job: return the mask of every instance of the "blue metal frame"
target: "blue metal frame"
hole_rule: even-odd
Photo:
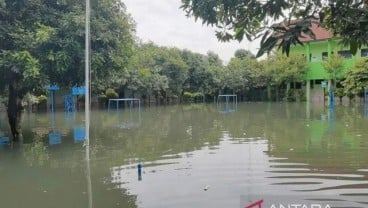
[[[74,99],[72,94],[69,94],[64,97],[65,112],[71,113],[69,112],[75,112],[75,104]]]
[[[73,87],[70,94],[66,95],[64,99],[65,111],[69,113],[70,112],[75,112],[76,108],[74,98],[73,96],[84,95],[86,94],[86,90],[85,86],[80,86],[82,87]]]
[[[54,112],[55,110],[54,103],[55,91],[60,90],[60,87],[56,85],[50,85],[49,84],[48,89],[51,93],[50,96],[51,108],[51,112]]]
[[[330,89],[329,90],[329,107],[334,107],[335,105],[335,101],[334,92],[332,88]]]
[[[83,85],[82,87],[73,87],[72,90],[72,95],[85,95],[86,93],[86,89]]]
[[[74,142],[77,143],[84,142],[86,139],[86,128],[84,127],[75,127],[74,130]]]

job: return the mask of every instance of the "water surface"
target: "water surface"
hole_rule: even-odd
[[[83,141],[84,113],[66,114],[62,112],[24,115],[23,129],[24,139],[22,144],[0,145],[0,207],[124,207],[129,208],[140,207],[243,207],[258,198],[282,197],[304,199],[317,198],[342,207],[368,207],[368,160],[367,156],[368,144],[368,119],[364,107],[349,107],[339,106],[331,110],[316,106],[308,108],[303,104],[254,103],[241,103],[233,110],[219,108],[215,105],[197,105],[143,108],[140,114],[137,110],[103,111],[94,111],[91,116],[91,159],[87,161]],[[0,137],[5,137],[9,134],[4,111],[0,115]],[[142,176],[138,176],[137,164],[142,164]]]

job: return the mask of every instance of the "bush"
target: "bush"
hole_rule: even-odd
[[[337,97],[339,97],[340,101],[345,95],[345,92],[343,88],[337,88],[335,91],[336,98]]]
[[[356,94],[349,92],[346,94],[349,99],[350,104],[351,103],[355,101],[355,95]]]
[[[184,92],[183,95],[184,101],[188,102],[192,102],[191,103],[197,100],[202,98],[203,94],[202,96],[202,93],[198,92],[190,93],[192,92]]]
[[[37,97],[38,103],[46,102],[47,101],[47,97],[45,95],[41,95]]]
[[[295,90],[294,89],[290,89],[288,92],[287,97],[287,101],[290,102],[295,102],[296,100],[294,92]]]
[[[184,101],[189,102],[193,102],[192,93],[188,92],[184,92],[183,95],[183,97]]]
[[[101,103],[105,103],[107,99],[107,96],[104,94],[102,94],[98,96],[98,102]]]
[[[117,92],[113,89],[112,88],[108,88],[105,93],[107,99],[115,99],[119,97]]]
[[[307,99],[306,95],[305,90],[302,89],[298,90],[298,91],[300,102],[306,102],[307,100]]]
[[[47,111],[48,107],[47,109],[47,99],[48,99],[45,95],[41,95],[37,97],[37,110],[42,111]]]

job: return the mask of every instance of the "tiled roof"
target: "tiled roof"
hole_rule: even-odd
[[[305,37],[301,37],[298,39],[302,42],[307,42],[323,40],[329,39],[333,37],[333,34],[329,31],[327,29],[323,28],[319,25],[315,23],[312,23],[312,31],[315,35],[315,39],[312,38],[307,35],[302,35]]]

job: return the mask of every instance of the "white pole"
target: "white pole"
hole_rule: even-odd
[[[90,1],[86,0],[86,12],[85,39],[85,90],[86,88],[85,95],[85,109],[86,139],[86,146],[89,146],[89,133],[90,113],[90,84],[89,86],[90,80],[90,30]]]
[[[86,128],[85,137],[86,159],[86,163],[87,167],[86,168],[88,196],[88,207],[91,208],[93,207],[92,192],[91,174],[90,169],[90,147],[89,149],[90,143],[89,137],[90,123],[90,0],[86,0],[86,6],[85,10],[86,14],[85,25],[85,90],[86,88],[85,95],[85,124]]]

